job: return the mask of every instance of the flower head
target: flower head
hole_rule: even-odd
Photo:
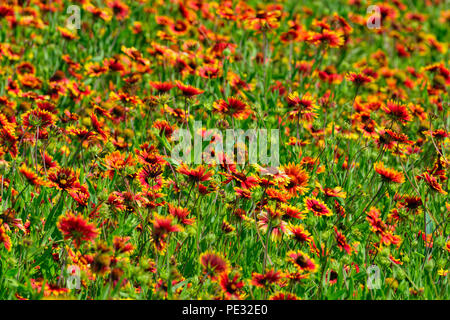
[[[301,251],[290,251],[287,253],[288,259],[288,261],[292,263],[299,272],[309,272],[313,273],[317,271],[317,266],[313,260],[305,253]]]
[[[382,162],[375,162],[374,167],[375,171],[381,176],[383,180],[387,182],[391,182],[400,184],[404,182],[405,181],[404,177],[402,173],[391,168],[386,168]]]
[[[82,241],[92,241],[98,236],[99,232],[93,223],[89,223],[89,221],[80,215],[76,215],[68,211],[65,215],[61,216],[58,220],[57,226],[60,231],[63,235],[65,239],[72,239],[77,248],[79,247]]]
[[[329,216],[333,215],[333,213],[324,202],[320,200],[313,197],[308,197],[304,199],[305,207],[305,213],[311,212],[316,216]]]
[[[229,263],[221,254],[210,251],[208,251],[200,255],[200,263],[203,268],[203,272],[213,280],[216,280],[219,275],[229,270]]]

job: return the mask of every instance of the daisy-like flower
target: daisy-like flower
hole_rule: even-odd
[[[308,272],[312,273],[316,272],[318,268],[316,264],[313,259],[312,259],[305,253],[301,251],[290,251],[287,253],[288,261],[292,263],[300,273],[304,272]]]
[[[116,170],[119,172],[123,171],[126,167],[134,165],[134,161],[131,154],[127,157],[118,151],[113,151],[113,152],[105,156],[104,160],[106,168],[107,168],[106,175],[107,175],[112,179]]]
[[[128,241],[132,238],[128,236],[127,237],[123,237],[115,236],[113,240],[113,246],[117,253],[130,253],[134,250],[134,246],[130,243]]]
[[[235,97],[229,97],[226,101],[222,99],[215,101],[213,106],[215,111],[219,113],[233,117],[242,120],[247,119],[250,114],[251,114],[251,110],[248,104],[241,100]]]
[[[151,81],[150,84],[154,89],[158,91],[158,93],[165,93],[171,90],[176,85],[171,82],[155,82]]]
[[[147,165],[140,169],[137,174],[138,181],[144,190],[152,189],[156,190],[160,190],[163,185],[163,180],[161,175],[163,172],[161,164],[155,163],[156,164]]]
[[[281,18],[281,11],[277,10],[271,10],[260,10],[249,15],[245,17],[247,24],[245,25],[252,29],[257,31],[278,28],[280,24],[279,21]]]
[[[25,163],[23,163],[19,169],[19,171],[26,179],[29,184],[36,186],[44,185],[45,183],[42,178],[41,178],[32,170],[26,167]]]
[[[110,0],[106,2],[107,6],[110,7],[113,11],[113,15],[118,21],[126,19],[129,15],[129,8],[126,4],[119,0]]]
[[[195,183],[211,180],[210,179],[213,174],[213,171],[207,171],[205,167],[202,165],[200,165],[196,168],[190,169],[187,165],[183,163],[177,168],[177,172],[178,172],[188,177],[188,180]]]
[[[190,98],[200,94],[204,93],[204,90],[199,89],[192,86],[182,84],[182,83],[178,81],[177,80],[176,85],[178,88],[182,93],[182,95],[188,98]]]
[[[343,191],[342,187],[338,186],[334,188],[329,188],[325,187],[323,190],[325,196],[330,197],[335,197],[345,199],[347,194],[345,191]]]
[[[183,229],[182,227],[174,223],[174,217],[170,216],[165,217],[159,215],[155,213],[153,217],[152,223],[153,227],[152,234],[152,241],[156,250],[159,252],[164,252],[166,247],[166,239],[169,234],[182,231]]]
[[[407,211],[412,211],[416,210],[420,207],[422,206],[422,201],[420,197],[414,196],[410,196],[406,195],[401,198],[400,206],[403,207],[405,207]]]
[[[412,120],[412,118],[411,114],[408,109],[407,106],[399,102],[396,102],[392,100],[388,100],[390,101],[387,101],[386,106],[382,107],[382,110],[394,121],[399,122],[404,125],[408,123],[408,122]]]
[[[48,175],[48,180],[51,182],[52,186],[53,186],[60,190],[66,191],[72,189],[77,181],[77,178],[74,171],[70,168],[61,168],[57,167],[59,168],[53,168],[49,170]]]
[[[401,184],[405,181],[404,175],[402,173],[391,168],[386,168],[383,163],[379,161],[374,164],[374,168],[377,173],[381,176],[383,180],[387,182],[391,182]]]
[[[278,293],[274,293],[271,297],[270,295],[269,300],[300,300],[300,298],[294,294],[289,293],[277,292]]]
[[[386,224],[381,220],[380,216],[380,212],[377,208],[373,207],[372,206],[367,215],[366,219],[369,223],[372,231],[378,234],[383,234],[386,232],[387,228]]]
[[[168,206],[169,210],[169,214],[170,214],[175,217],[176,217],[179,222],[185,225],[191,225],[195,222],[195,218],[187,218],[187,217],[190,213],[190,211],[186,208],[175,206],[169,203]]]
[[[258,185],[258,178],[252,175],[248,175],[248,176],[243,172],[239,172],[235,171],[237,172],[225,173],[219,173],[228,178],[224,182],[225,185],[233,180],[238,183],[239,183],[240,187],[243,189],[251,190],[252,189]]]
[[[428,186],[433,190],[441,194],[446,195],[447,193],[442,187],[442,186],[433,175],[431,175],[427,172],[426,172],[416,178],[420,179],[424,179]]]
[[[267,288],[274,284],[276,284],[282,279],[282,275],[280,271],[275,271],[273,268],[265,273],[261,274],[254,272],[252,273],[252,277],[251,284],[256,287],[265,288]]]
[[[373,81],[373,78],[363,73],[348,72],[345,77],[347,81],[353,82],[356,86],[360,86]]]
[[[291,198],[290,194],[283,190],[279,190],[275,188],[267,188],[266,190],[266,194],[268,198],[268,199],[276,201],[280,203],[285,203]]]
[[[283,187],[293,196],[302,195],[308,190],[309,175],[301,166],[297,164],[289,163],[289,164],[281,168],[289,178],[288,184]]]
[[[57,226],[60,231],[63,235],[65,240],[72,239],[74,243],[77,248],[80,246],[82,241],[92,241],[98,236],[99,232],[94,224],[89,222],[88,220],[83,217],[79,215],[75,215],[71,212],[67,212],[66,214],[61,216],[58,220]]]
[[[79,182],[76,182],[74,187],[69,191],[69,195],[76,201],[78,206],[85,207],[87,207],[90,195],[88,191],[87,186],[83,185],[82,184],[81,186]]]
[[[87,129],[88,128],[82,127],[78,128],[74,127],[69,127],[67,130],[67,132],[71,135],[76,137],[81,142],[93,140],[96,136],[96,133]]]
[[[62,37],[68,40],[72,40],[77,39],[79,38],[77,34],[70,29],[62,27],[57,27],[57,28],[60,33]]]
[[[70,291],[68,288],[62,288],[56,284],[49,283],[45,283],[45,285],[44,286],[44,281],[41,279],[37,280],[33,279],[30,279],[30,283],[32,288],[38,292],[43,293],[44,297],[48,297],[51,296],[55,297],[62,296]]]
[[[100,123],[95,113],[91,113],[90,115],[91,123],[93,127],[95,132],[99,134],[102,139],[106,142],[108,137],[107,133],[103,130],[103,128],[104,124]]]
[[[298,93],[299,92],[293,92],[287,96],[286,100],[289,106],[297,112],[301,112],[312,111],[318,108],[316,104],[315,100],[310,93],[305,93],[301,98]]]
[[[222,291],[225,296],[226,299],[231,300],[241,300],[243,297],[242,289],[244,285],[244,282],[239,280],[239,275],[237,272],[231,279],[231,274],[228,272],[222,272],[219,276],[219,284]]]
[[[217,279],[219,275],[229,270],[229,262],[220,254],[212,251],[208,251],[201,254],[199,260],[203,268],[203,272],[209,277],[213,280]]]
[[[352,251],[352,249],[348,243],[347,242],[345,235],[338,231],[336,226],[334,227],[336,242],[337,240],[337,244],[340,250],[344,250],[350,255]]]
[[[257,223],[259,228],[265,233],[267,232],[270,224],[270,229],[271,227],[270,234],[272,241],[279,241],[287,230],[287,223],[282,220],[283,212],[267,206],[265,208],[266,210],[259,213],[257,217],[258,221]]]
[[[236,196],[240,198],[251,199],[252,195],[251,191],[250,190],[237,187],[234,187],[235,193],[236,191]]]
[[[333,213],[324,202],[320,200],[313,197],[308,197],[304,199],[305,208],[304,213],[308,213],[311,212],[316,216],[331,216],[334,214]]]
[[[431,136],[436,140],[440,141],[450,136],[449,134],[446,130],[442,129],[436,129],[436,130],[429,132],[431,131],[425,131],[424,134],[428,136]]]
[[[51,113],[45,110],[43,110],[38,108],[29,111],[25,113],[22,119],[23,119],[23,125],[27,128],[35,128],[39,127],[41,129],[45,128],[54,124],[56,120],[56,116]]]
[[[137,160],[142,164],[147,165],[152,165],[156,164],[165,165],[166,163],[162,155],[159,154],[158,149],[153,145],[149,145],[148,143],[144,143],[138,147],[140,149],[136,149],[135,152],[137,156]]]
[[[282,203],[281,205],[281,209],[284,210],[286,215],[292,218],[297,219],[304,219],[305,217],[305,216],[301,210],[295,206],[290,205]]]
[[[14,130],[8,127],[5,127],[0,129],[0,154],[7,152],[14,158],[16,158],[18,154],[18,148],[17,144],[18,142],[16,137],[14,133]]]
[[[311,42],[312,43],[317,46],[318,45],[327,45],[332,48],[337,47],[344,45],[344,38],[342,33],[326,29],[323,29],[321,33],[312,33],[308,39],[307,41]]]
[[[186,23],[182,20],[176,20],[175,22],[168,25],[168,28],[170,32],[176,36],[180,36],[185,34],[188,30],[188,24]]]
[[[6,232],[6,230],[3,224],[0,224],[0,244],[4,244],[3,245],[7,251],[10,251],[11,249],[11,240],[10,238]]]
[[[310,233],[301,225],[289,225],[287,229],[291,236],[296,242],[301,243],[308,242],[312,241],[312,237]]]

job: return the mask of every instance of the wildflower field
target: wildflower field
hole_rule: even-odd
[[[320,300],[325,299],[449,299],[450,207],[448,174],[450,157],[449,54],[450,4],[444,0],[403,0],[381,1],[349,0],[298,1],[106,0],[1,0],[0,5],[0,299],[147,299],[151,300],[226,299]]]

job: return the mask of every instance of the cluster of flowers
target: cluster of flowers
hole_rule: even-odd
[[[421,240],[427,249],[425,261],[446,259],[436,272],[441,276],[446,276],[450,249],[447,224],[450,211],[448,199],[449,135],[448,131],[450,71],[444,58],[448,46],[430,19],[439,19],[444,25],[450,21],[449,10],[434,18],[407,8],[404,1],[380,2],[381,28],[367,30],[364,6],[357,0],[346,1],[347,14],[315,15],[312,7],[299,7],[295,0],[255,6],[243,1],[95,1],[77,1],[84,12],[79,30],[57,25],[53,13],[64,17],[68,1],[32,1],[29,6],[18,0],[0,6],[0,95],[0,251],[4,266],[26,246],[34,248],[28,256],[32,260],[20,263],[22,285],[13,292],[18,299],[60,295],[96,298],[97,284],[112,285],[129,297],[238,299],[249,298],[291,299],[320,297],[323,286],[343,281],[341,268],[348,277],[388,254],[385,265],[408,266],[413,241]],[[282,132],[278,167],[239,165],[218,153],[219,164],[197,165],[174,161],[169,156],[174,145],[173,134],[177,129],[189,129],[195,119],[220,128],[275,128]],[[81,273],[81,289],[68,290],[59,271],[67,265],[76,265]],[[348,296],[361,297],[367,290],[361,281]],[[419,295],[422,289],[411,282],[410,294]]]

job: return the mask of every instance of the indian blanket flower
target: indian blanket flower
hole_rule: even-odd
[[[182,95],[188,98],[191,98],[197,95],[204,93],[204,90],[199,89],[189,85],[185,85],[178,81],[176,83],[177,88],[182,92]]]
[[[178,172],[186,176],[190,182],[197,183],[207,181],[212,177],[213,173],[212,171],[207,171],[207,169],[202,165],[197,166],[199,167],[193,168],[189,168],[186,164],[182,163],[177,169],[177,173]]]
[[[317,46],[321,45],[322,46],[328,46],[332,48],[340,47],[344,45],[344,40],[343,33],[338,31],[334,31],[326,29],[323,29],[322,32],[318,33],[311,33],[310,37],[306,40]]]
[[[280,241],[283,235],[287,230],[287,223],[282,220],[283,212],[280,210],[266,206],[264,211],[260,212],[257,217],[258,219],[257,226],[265,233],[269,231],[272,241]],[[270,225],[270,230],[268,229]]]
[[[401,197],[400,206],[406,208],[407,211],[414,211],[421,207],[422,206],[422,202],[421,198],[416,196],[411,196],[407,195]]]
[[[382,177],[383,181],[401,184],[404,183],[405,179],[403,173],[402,173],[391,168],[386,168],[383,163],[379,161],[374,164],[374,168],[377,173]]]
[[[350,255],[352,251],[352,249],[350,245],[347,242],[346,238],[344,234],[338,231],[337,227],[334,227],[336,241],[338,246],[340,250],[344,250],[346,253]]]
[[[298,243],[301,243],[308,242],[312,241],[312,237],[310,233],[301,225],[289,225],[287,228],[289,233],[290,233],[292,238]]]
[[[0,129],[0,154],[7,152],[14,158],[16,158],[18,154],[18,141],[13,129],[8,127],[5,127]]]
[[[295,91],[287,96],[286,100],[288,104],[289,107],[293,110],[291,113],[292,115],[305,114],[311,113],[318,108],[318,107],[314,98],[310,93],[305,93],[301,98],[298,93],[298,92]]]
[[[304,219],[305,217],[305,216],[302,211],[302,210],[295,206],[283,203],[280,206],[283,211],[284,209],[285,215],[286,215],[292,218],[297,219]]]
[[[256,287],[264,288],[268,288],[272,285],[277,284],[282,278],[282,273],[279,271],[275,271],[274,269],[270,269],[272,270],[269,270],[265,273],[261,274],[254,272],[252,273],[252,277],[251,284]]]
[[[0,244],[4,244],[3,245],[7,251],[10,251],[11,249],[11,240],[9,236],[6,232],[6,230],[3,224],[1,222],[0,225]]]
[[[116,252],[121,253],[130,253],[134,250],[134,246],[130,243],[129,242],[131,238],[132,237],[127,236],[125,237],[115,236],[113,239],[113,246]]]
[[[333,213],[324,202],[320,200],[313,197],[306,197],[304,201],[305,208],[304,213],[308,213],[311,212],[316,216],[331,216],[334,214]]]
[[[412,119],[411,113],[409,111],[406,105],[402,104],[403,103],[396,101],[391,100],[387,101],[386,106],[382,107],[382,109],[386,114],[389,118],[404,125],[411,121]]]
[[[175,223],[174,222],[175,217],[169,216],[162,216],[155,213],[152,220],[152,241],[155,248],[158,252],[164,252],[167,245],[166,240],[169,234],[182,231],[184,229]]]
[[[367,214],[366,220],[369,222],[372,231],[378,234],[383,234],[386,232],[387,228],[386,224],[383,222],[380,216],[380,212],[377,208],[373,207],[372,206]]]
[[[88,189],[86,185],[82,185],[81,186],[79,182],[76,182],[73,188],[70,189],[69,194],[76,202],[79,207],[87,207],[90,196]]]
[[[215,111],[222,114],[241,120],[247,119],[250,114],[251,114],[251,110],[248,104],[241,100],[235,97],[228,97],[227,100],[220,99],[215,102],[213,106]]]
[[[353,82],[356,86],[360,86],[371,82],[373,81],[373,78],[362,73],[348,72],[345,77],[348,81]]]
[[[267,188],[266,190],[266,194],[268,199],[276,201],[282,203],[286,203],[291,197],[289,193],[283,190],[279,190],[275,188]]]
[[[243,298],[243,294],[242,289],[244,285],[244,282],[239,280],[239,274],[235,273],[233,277],[230,272],[224,272],[219,275],[218,281],[223,294],[227,300],[240,300]]]
[[[310,258],[307,254],[302,251],[298,250],[300,251],[290,251],[287,253],[287,257],[288,261],[294,265],[297,270],[301,273],[306,272],[314,273],[319,269],[313,259]]]
[[[156,162],[155,164],[147,165],[142,168],[138,171],[137,176],[139,182],[143,190],[153,189],[156,190],[160,190],[163,185],[163,180],[162,176],[163,170],[161,165]]]
[[[294,294],[291,293],[277,292],[271,296],[270,295],[269,300],[300,300],[300,298]]]
[[[266,9],[268,10],[260,10],[248,15],[245,19],[247,23],[246,26],[254,30],[258,31],[278,28],[280,24],[279,21],[281,17],[281,11],[277,10],[272,10]]]
[[[58,220],[57,226],[60,231],[63,235],[65,240],[72,239],[76,247],[79,247],[83,241],[93,241],[99,234],[99,232],[94,224],[89,222],[87,219],[80,215],[76,215],[71,212],[66,212],[66,214],[61,216]]]
[[[112,9],[113,11],[113,15],[118,21],[126,19],[129,15],[129,10],[130,12],[128,5],[119,0],[108,0],[110,1],[106,1],[106,5]]]
[[[78,180],[74,171],[70,168],[64,168],[56,167],[58,168],[53,168],[49,170],[47,179],[51,182],[51,185],[62,191],[67,191],[73,188]]]
[[[176,206],[169,203],[168,206],[170,216],[171,215],[177,218],[178,221],[184,225],[191,225],[195,222],[195,218],[187,218],[187,217],[190,213],[190,211],[186,208]]]
[[[56,120],[56,116],[51,113],[45,110],[44,110],[38,108],[31,110],[24,114],[23,119],[23,125],[28,128],[30,128],[37,129],[35,128],[43,129],[54,124]]]
[[[40,177],[32,170],[26,167],[25,163],[23,163],[19,169],[19,171],[25,178],[29,184],[36,186],[40,186],[45,184],[44,180]]]
[[[447,193],[442,187],[442,186],[433,175],[431,175],[427,172],[426,172],[421,175],[418,176],[419,179],[423,179],[431,189],[441,194],[446,195]]]
[[[256,177],[252,175],[247,175],[243,172],[233,171],[230,173],[219,173],[223,175],[228,179],[224,181],[224,185],[232,181],[233,180],[237,183],[239,183],[240,188],[250,190],[257,186],[258,186],[259,179]]]
[[[308,191],[309,174],[298,164],[289,163],[281,168],[289,178],[288,183],[284,187],[292,196],[296,196],[301,195]]]
[[[165,93],[171,90],[176,85],[171,82],[161,82],[151,81],[150,84],[158,93]]]
[[[199,259],[203,269],[204,273],[213,280],[215,280],[223,273],[229,271],[230,266],[228,261],[220,254],[212,251],[208,251],[201,254]]]
[[[134,161],[132,156],[130,153],[127,157],[119,151],[114,151],[109,154],[105,156],[104,160],[106,168],[107,168],[106,175],[110,177],[112,179],[114,176],[115,172],[121,173],[128,167],[130,167],[134,165]]]

